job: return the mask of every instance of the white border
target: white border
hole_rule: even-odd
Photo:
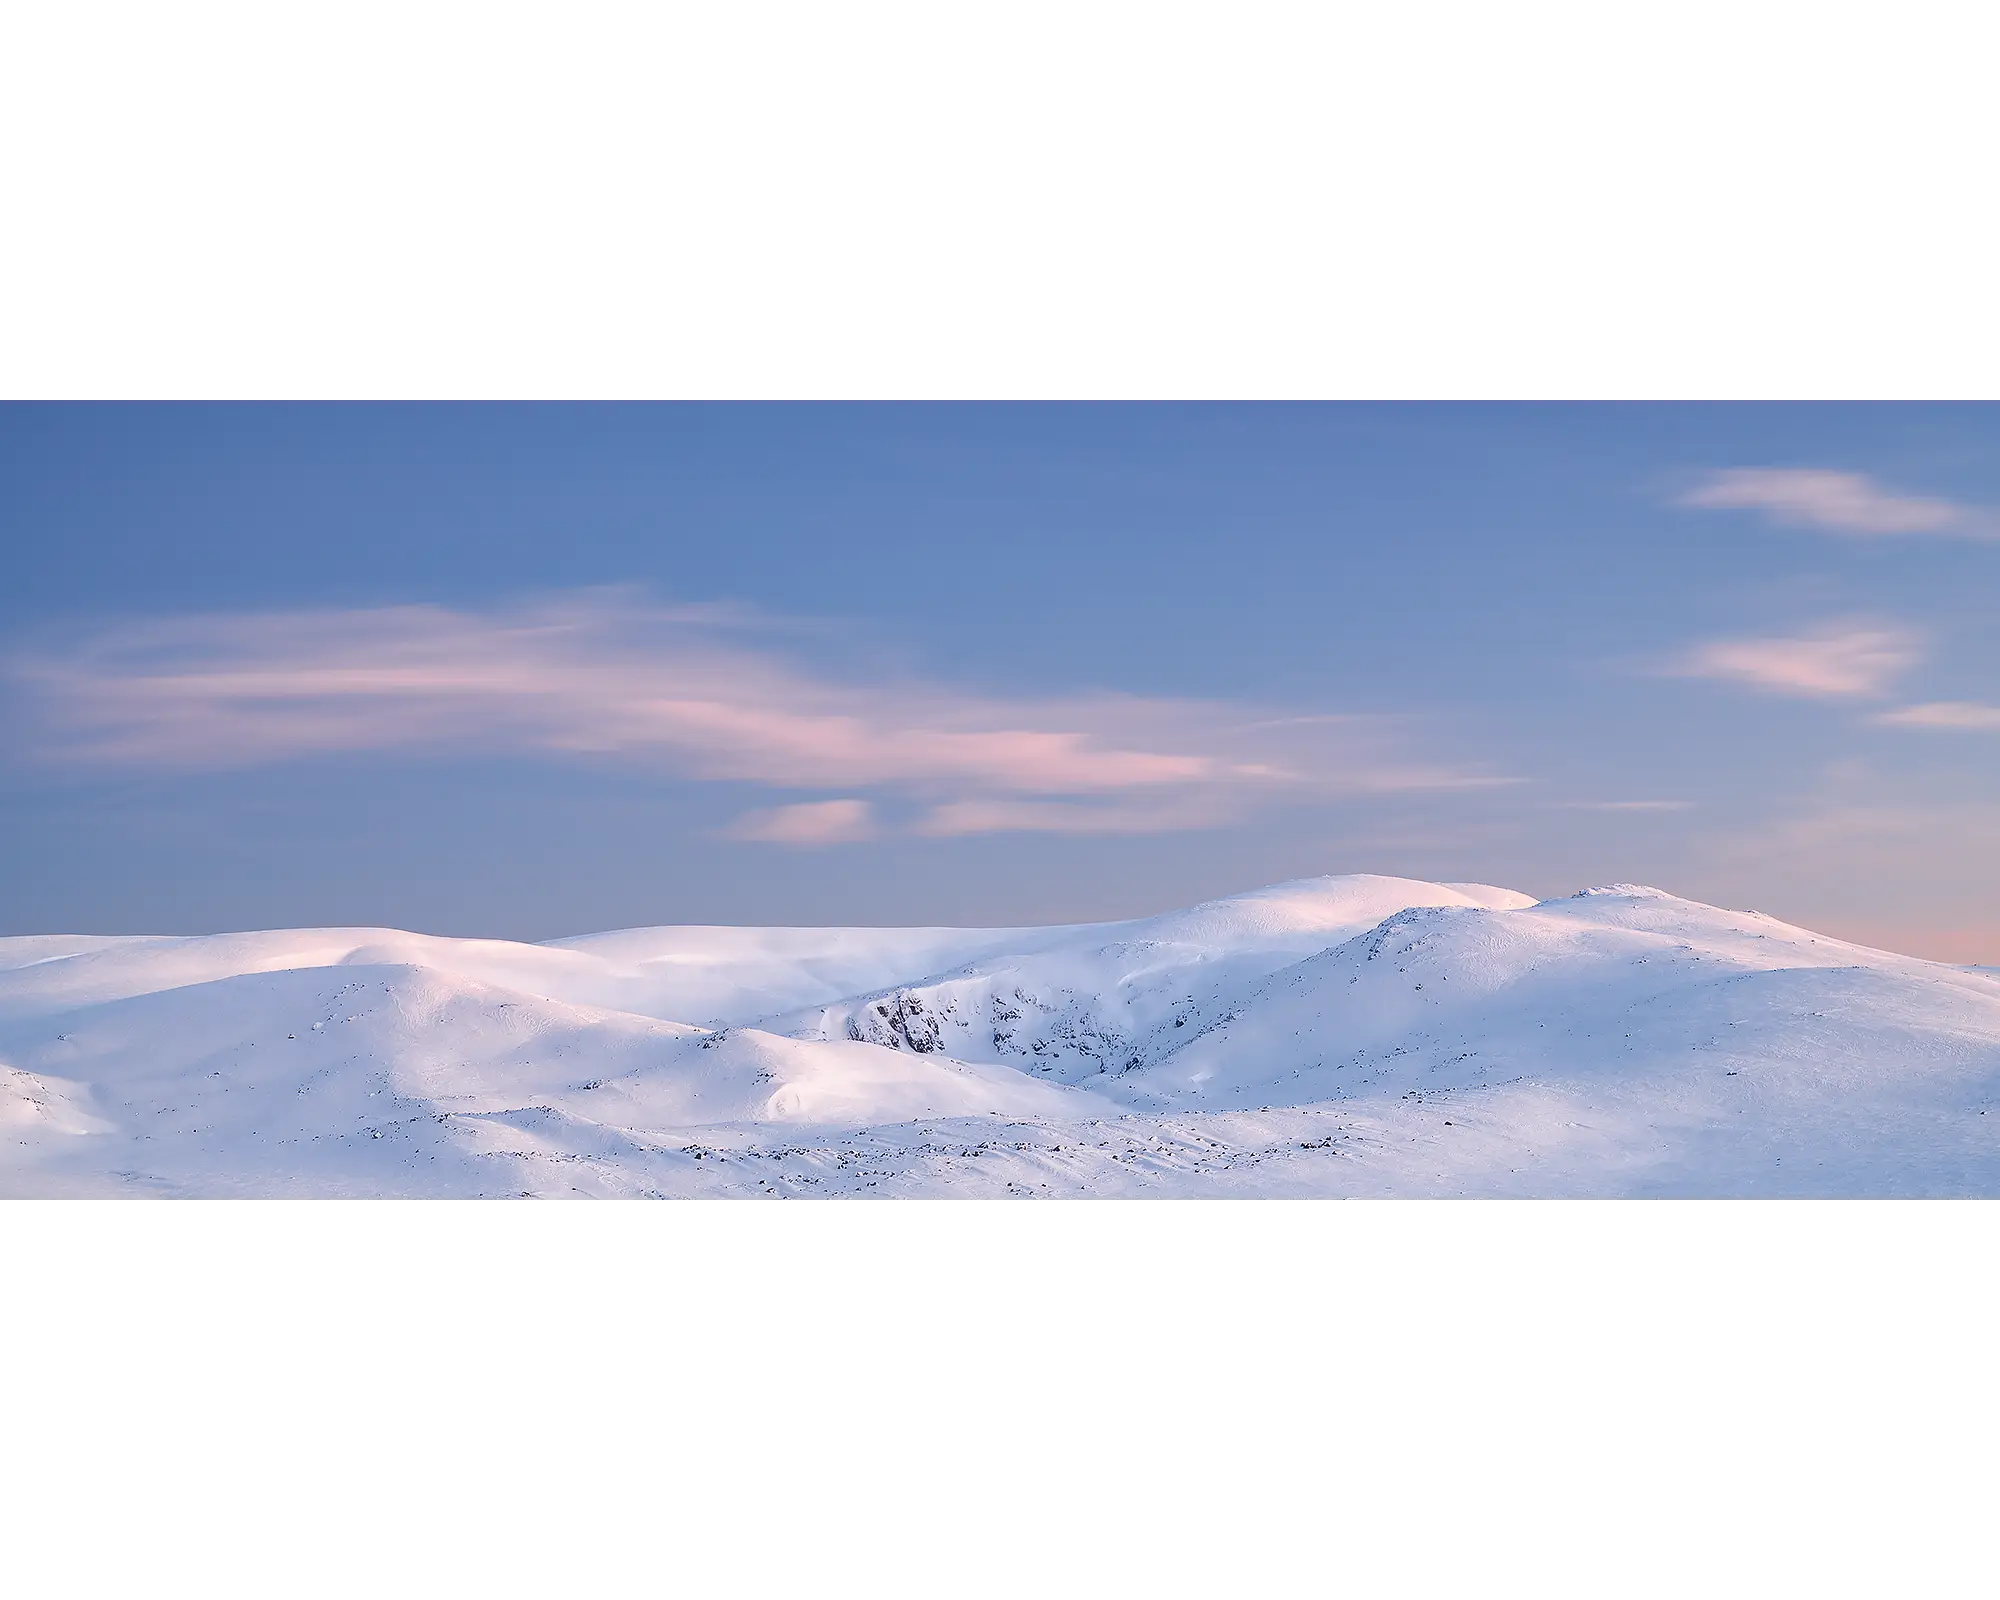
[[[846,3],[496,5],[407,0],[286,5],[74,1],[14,10],[0,39],[0,130],[8,245],[0,254],[0,392],[19,397],[1994,397],[2000,378],[1991,162],[2000,12],[1941,0],[1885,6],[1698,0],[1663,6],[1413,0],[1406,4]]]
[[[1621,1595],[1971,1593],[1987,1574],[1986,1465],[2000,1404],[1989,1378],[1997,1210],[1981,1204],[1616,1203],[928,1203],[858,1206],[24,1202],[0,1207],[7,1276],[9,1574],[25,1594],[588,1594],[621,1582],[660,1592],[1022,1595],[1274,1593]]]

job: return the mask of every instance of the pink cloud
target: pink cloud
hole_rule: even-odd
[[[950,802],[934,807],[918,822],[915,831],[928,837],[955,837],[998,832],[1039,832],[1069,834],[1147,834],[1213,827],[1236,819],[1236,810],[1212,795],[1197,793],[1146,802],[1099,804],[1055,800],[971,799]]]
[[[1922,659],[1922,637],[1908,630],[1877,625],[1832,624],[1803,636],[1712,641],[1696,647],[1665,669],[1668,675],[1713,678],[1737,681],[1768,692],[1807,697],[1868,697],[1882,694],[1893,679]]]
[[[1560,808],[1607,812],[1659,812],[1692,809],[1693,801],[1667,799],[1634,799],[1626,800],[1558,802]]]
[[[1971,702],[1928,702],[1879,714],[1874,720],[1889,725],[1961,730],[2000,731],[2000,706]]]
[[[895,792],[929,806],[923,831],[1142,831],[1213,825],[1281,797],[1463,786],[1493,780],[1403,755],[1403,729],[1389,718],[1281,717],[1244,705],[1100,693],[1012,700],[903,679],[858,680],[813,672],[763,646],[766,633],[713,610],[646,607],[623,595],[586,594],[508,613],[478,614],[431,606],[173,619],[107,630],[11,663],[8,674],[37,711],[44,757],[134,768],[217,769],[349,751],[522,752],[652,763],[682,776],[793,789]],[[842,799],[781,808],[739,821],[734,835],[805,843],[857,837],[874,823],[866,800]]]
[[[858,799],[837,799],[767,808],[745,813],[725,830],[725,836],[743,840],[810,845],[856,842],[876,836],[872,805]]]
[[[1694,508],[1755,510],[1781,523],[1860,537],[1936,533],[2000,538],[2000,517],[1949,501],[1893,492],[1863,474],[1818,469],[1753,468],[1717,471],[1679,498],[1678,504]]]

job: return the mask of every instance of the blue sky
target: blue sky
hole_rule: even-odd
[[[1542,894],[1631,879],[1932,955],[2000,961],[2000,408],[1908,405],[11,406],[0,408],[5,754],[0,769],[0,931],[165,931],[347,922],[527,938],[662,921],[1008,922],[1118,917],[1309,872],[1371,871],[1500,882]]]

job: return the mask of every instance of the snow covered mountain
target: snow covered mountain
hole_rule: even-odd
[[[1550,902],[1488,886],[1349,876],[1302,880],[1135,922],[1029,929],[640,929],[534,945],[347,928],[181,938],[34,937],[0,940],[0,1191],[8,1194],[755,1195],[2000,1194],[2000,976],[1866,949],[1774,921],[1624,884]]]

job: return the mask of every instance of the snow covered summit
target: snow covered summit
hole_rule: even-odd
[[[0,1191],[11,1194],[762,1195],[2000,1194],[2000,977],[1882,952],[1624,883],[1549,902],[1490,886],[1342,875],[1297,881],[1134,922],[1031,929],[645,928],[534,945],[349,928],[176,938],[35,937],[0,940]]]

